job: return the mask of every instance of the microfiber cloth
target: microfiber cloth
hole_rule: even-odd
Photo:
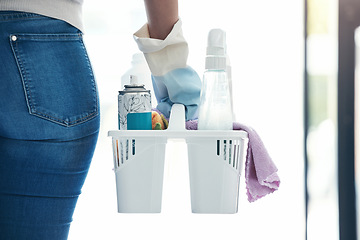
[[[245,177],[248,200],[249,202],[253,202],[278,189],[280,184],[280,180],[277,173],[278,169],[273,162],[260,137],[255,130],[250,127],[244,125],[239,123],[233,123],[233,130],[242,130],[247,132],[249,140],[245,164]]]

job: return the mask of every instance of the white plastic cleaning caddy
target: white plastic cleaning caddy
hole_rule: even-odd
[[[167,139],[185,139],[188,147],[188,154],[192,213],[237,213],[238,209],[239,184],[247,148],[248,137],[246,132],[242,131],[222,130],[185,130],[185,107],[180,104],[174,104],[171,113],[168,130],[123,130],[109,131],[108,134],[112,139],[117,193],[118,213],[160,213],[161,209],[165,151]]]

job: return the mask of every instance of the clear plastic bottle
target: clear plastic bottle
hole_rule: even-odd
[[[231,106],[231,110],[233,113],[233,120],[234,122],[236,118],[235,115],[233,101],[233,95],[232,78],[232,70],[229,55],[228,57],[228,53],[227,55],[226,64],[226,70],[228,81],[230,94]]]
[[[226,36],[224,31],[220,29],[212,29],[209,33],[208,38],[207,57],[206,55],[205,71],[203,77],[201,96],[199,109],[198,130],[233,130],[233,116],[229,83],[226,72],[226,55],[225,51],[226,45]]]

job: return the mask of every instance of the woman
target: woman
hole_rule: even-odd
[[[95,147],[99,130],[99,104],[96,84],[89,59],[82,40],[83,29],[81,19],[82,0],[0,0],[0,172],[0,239],[22,240],[27,239],[44,239],[48,240],[67,239],[74,209],[89,168]],[[156,39],[165,39],[178,21],[178,0],[145,0],[148,22],[146,30],[149,37]],[[196,107],[200,90],[200,82],[195,73],[195,101],[189,108]],[[163,92],[157,97],[170,106],[172,97]],[[139,46],[147,50],[146,43],[140,43],[145,39],[140,36],[137,40]],[[186,48],[185,40],[180,40],[182,48]],[[167,46],[163,46],[153,51],[163,51]],[[146,54],[150,60],[152,54],[149,50]],[[188,69],[183,61],[179,66]]]

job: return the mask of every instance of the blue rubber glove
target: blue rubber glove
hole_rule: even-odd
[[[170,117],[170,111],[173,103],[179,103],[185,105],[186,115],[186,120],[196,119],[198,115],[198,108],[200,101],[201,81],[197,73],[190,67],[182,68],[175,69],[167,73],[163,76],[152,76],[153,86],[155,95],[158,102],[157,109],[163,113],[166,117]]]
[[[162,40],[150,38],[147,25],[146,24],[134,34],[134,38],[138,45],[139,49],[143,52],[151,72],[154,91],[158,104],[157,109],[163,113],[168,118],[170,114],[171,106],[175,103],[184,104],[186,111],[186,120],[196,119],[198,115],[198,108],[200,101],[201,81],[197,73],[190,67],[186,63],[188,55],[188,44],[183,36],[181,27],[182,23],[180,19],[174,26],[172,30],[169,34],[166,39]]]

